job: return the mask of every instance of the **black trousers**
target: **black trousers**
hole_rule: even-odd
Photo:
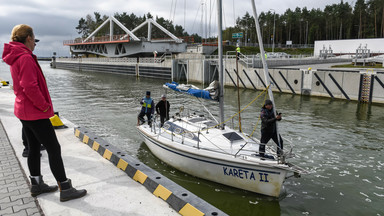
[[[271,139],[276,143],[279,148],[278,147],[277,153],[280,154],[280,153],[283,148],[283,141],[281,135],[279,135],[280,141],[280,145],[279,145],[277,137],[277,133],[270,133],[261,131],[261,136],[260,143],[261,143],[259,147],[259,154],[262,156],[266,155],[265,154],[265,146],[270,140]]]
[[[145,122],[144,116],[147,116],[148,121],[148,125],[150,125],[152,120],[151,117],[151,113],[149,112],[150,113],[140,112],[139,116],[138,117],[139,119],[142,123]]]
[[[22,128],[22,141],[25,149],[29,149],[27,140],[24,130],[24,128]]]
[[[169,120],[169,113],[168,115],[164,115],[160,114],[161,128],[164,124],[164,122]]]
[[[45,147],[48,154],[50,168],[56,180],[60,182],[66,181],[67,179],[61,155],[61,148],[56,136],[54,129],[49,119],[40,119],[42,120],[27,121],[21,120],[23,127],[24,134],[27,140],[29,148],[28,163],[29,170],[31,176],[41,176],[41,167],[40,146],[42,145]]]

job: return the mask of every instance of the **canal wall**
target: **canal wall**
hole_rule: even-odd
[[[327,97],[365,102],[384,103],[384,71],[375,71],[363,69],[361,71],[355,70],[345,70],[323,69],[312,70],[308,68],[303,69],[298,66],[295,68],[284,68],[280,65],[291,64],[303,64],[308,65],[322,63],[351,62],[351,59],[323,59],[319,60],[313,59],[293,60],[287,59],[286,61],[270,59],[272,60],[267,60],[269,68],[269,75],[272,82],[271,89],[276,92],[315,96]],[[204,87],[208,86],[213,80],[219,80],[217,56],[206,56],[194,53],[184,53],[168,58],[123,58],[119,59],[107,58],[71,59],[58,59],[55,64],[57,68],[60,68],[83,71],[81,70],[115,73],[137,76],[184,82],[202,83]],[[224,59],[224,85],[234,87],[238,85],[242,88],[258,90],[266,89],[263,69],[254,65],[262,64],[249,57],[241,58],[237,65],[235,56],[226,56]],[[237,84],[237,77],[239,77],[239,84]]]

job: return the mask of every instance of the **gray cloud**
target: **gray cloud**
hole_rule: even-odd
[[[88,14],[93,15],[93,12],[99,12],[103,15],[112,15],[117,12],[120,13],[124,12],[133,13],[138,16],[142,16],[149,12],[154,16],[163,17],[167,19],[174,18],[174,24],[181,25],[187,24],[185,28],[188,33],[201,33],[202,26],[201,21],[202,7],[201,3],[205,2],[208,11],[211,5],[216,5],[216,0],[183,1],[171,0],[162,1],[150,0],[115,0],[111,1],[99,0],[85,1],[77,0],[26,0],[10,1],[0,0],[0,52],[2,53],[3,44],[9,41],[10,33],[14,25],[23,23],[31,25],[34,29],[35,34],[41,41],[35,51],[36,55],[49,55],[54,51],[61,53],[68,53],[68,48],[62,45],[63,40],[72,39],[79,36],[74,28],[78,25],[78,20]],[[324,9],[325,5],[338,4],[341,0],[270,0],[268,1],[256,1],[258,13],[272,9],[276,10],[276,13],[284,13],[288,8],[295,9],[296,7],[318,8]],[[236,18],[244,15],[246,11],[252,14],[251,5],[250,0],[223,0],[224,12],[224,27],[233,26]],[[212,14],[207,13],[207,22],[211,21],[211,35],[218,31],[214,28],[217,21],[216,8],[211,8]],[[171,10],[171,3],[177,1],[176,10]],[[186,3],[186,11],[184,11],[184,3]],[[350,0],[344,1],[352,4]],[[206,18],[202,17],[205,23]]]

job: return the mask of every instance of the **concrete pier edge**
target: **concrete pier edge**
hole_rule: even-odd
[[[104,158],[108,160],[118,168],[125,172],[130,177],[141,184],[154,195],[160,198],[170,205],[175,210],[182,215],[228,215],[223,212],[192,193],[146,165],[137,159],[127,154],[96,135],[88,129],[83,127],[74,127],[74,135],[79,138],[82,143],[86,144],[91,148],[96,151]]]

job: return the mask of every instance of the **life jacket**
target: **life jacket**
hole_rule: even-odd
[[[146,108],[145,109],[145,113],[146,112],[148,111],[148,107],[150,110],[152,107],[152,100],[153,102],[152,98],[149,98],[145,97],[144,96],[143,101],[142,107]]]

